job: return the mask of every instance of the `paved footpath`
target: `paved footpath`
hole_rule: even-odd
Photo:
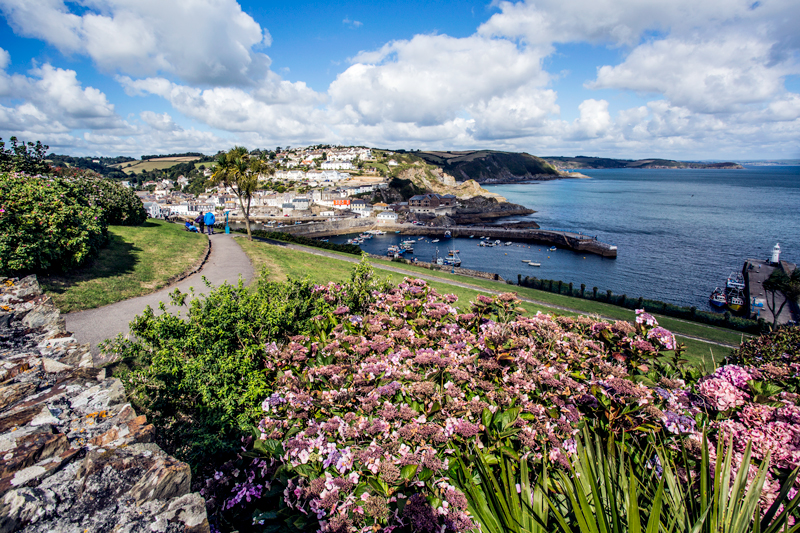
[[[207,261],[200,271],[178,283],[150,294],[101,307],[67,314],[65,318],[67,330],[81,343],[90,343],[93,355],[98,356],[98,342],[115,337],[118,333],[127,334],[129,322],[149,305],[154,309],[158,308],[159,302],[163,301],[173,313],[177,312],[180,308],[169,305],[169,294],[177,288],[182,292],[188,292],[190,287],[194,287],[196,294],[204,294],[208,290],[202,279],[203,276],[216,287],[226,281],[230,284],[236,284],[241,275],[246,285],[254,279],[253,267],[246,254],[230,235],[219,233],[209,237],[211,241],[211,252]]]

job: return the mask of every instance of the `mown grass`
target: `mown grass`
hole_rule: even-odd
[[[484,280],[476,279],[378,259],[369,259],[378,272],[395,283],[401,282],[405,274],[383,270],[384,266],[399,267],[411,274],[433,276],[443,280],[429,282],[438,292],[454,294],[459,298],[458,307],[463,310],[484,290],[516,292],[522,297],[545,302],[541,304],[523,301],[521,305],[530,315],[540,311],[544,313],[573,316],[577,314],[597,315],[622,320],[634,320],[635,312],[605,304]],[[273,245],[239,238],[238,241],[253,263],[255,269],[267,268],[270,280],[281,281],[290,277],[302,279],[308,278],[317,283],[340,282],[348,280],[354,264],[344,259],[353,259],[353,255],[341,254],[341,260],[324,257],[278,245]],[[683,337],[681,333],[714,341],[738,344],[741,338],[741,334],[716,328],[680,321],[666,317],[658,317],[659,323],[676,333],[680,341],[686,345],[686,357],[690,363],[708,369],[712,368],[712,355],[717,364],[733,350],[721,346]],[[475,288],[453,286],[446,281],[469,284]],[[557,305],[574,309],[570,311],[555,309],[549,305]]]
[[[606,303],[566,296],[538,290],[483,279],[451,274],[443,270],[433,270],[423,267],[394,262],[387,260],[370,258],[370,261],[376,266],[389,266],[417,274],[423,274],[470,285],[494,291],[512,291],[522,297],[541,302],[546,306],[556,306],[568,308],[576,313],[601,316],[618,320],[634,320],[635,311]],[[697,337],[715,342],[737,345],[741,343],[743,337],[748,339],[749,335],[736,331],[656,314],[659,324],[676,333]],[[330,252],[341,256],[352,258],[349,254]],[[570,314],[563,310],[561,314]]]
[[[95,260],[85,267],[66,274],[38,276],[44,290],[63,313],[99,307],[152,292],[167,285],[171,280],[187,271],[198,262],[207,248],[207,236],[186,232],[181,225],[151,219],[141,226],[136,227],[120,226],[111,226],[109,230],[111,241]]]

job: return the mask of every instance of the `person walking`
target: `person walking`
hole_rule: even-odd
[[[215,215],[210,211],[205,214],[204,221],[206,226],[208,230],[208,235],[213,235],[213,226],[215,222]]]
[[[199,225],[201,235],[204,231],[204,224],[205,226],[204,220],[204,216],[203,212],[199,212],[201,213],[194,219],[194,223],[198,225]]]

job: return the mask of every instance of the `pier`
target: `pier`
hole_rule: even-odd
[[[493,226],[482,227],[468,226],[437,227],[409,224],[381,224],[369,219],[348,219],[342,220],[312,222],[275,228],[272,230],[310,237],[324,237],[364,231],[372,229],[380,229],[388,233],[399,231],[405,235],[417,235],[443,238],[446,231],[450,231],[452,237],[488,237],[493,240],[524,242],[545,244],[582,253],[590,253],[609,258],[617,258],[617,246],[596,240],[592,237],[578,233],[537,229],[509,229]]]

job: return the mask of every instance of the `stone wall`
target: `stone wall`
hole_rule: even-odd
[[[42,294],[34,276],[20,280],[0,278],[0,531],[47,532],[107,531],[124,532],[208,532],[209,528],[203,497],[190,491],[191,475],[189,466],[168,455],[153,443],[154,427],[135,413],[127,399],[121,382],[95,367],[88,344],[80,344],[66,332],[64,320],[49,298]]]

